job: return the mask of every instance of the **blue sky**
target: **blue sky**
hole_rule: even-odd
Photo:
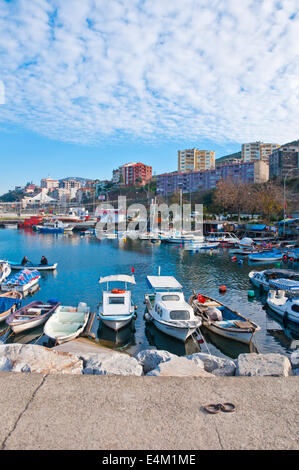
[[[298,138],[299,106],[299,5],[297,0],[209,0],[113,0],[7,0],[0,2],[0,156],[1,162],[0,193],[16,185],[22,185],[31,180],[37,183],[43,177],[49,175],[55,178],[78,176],[94,178],[110,178],[113,169],[128,161],[141,161],[152,165],[155,173],[176,170],[178,149],[197,147],[216,151],[216,158],[240,149],[241,142],[258,141],[284,143]]]

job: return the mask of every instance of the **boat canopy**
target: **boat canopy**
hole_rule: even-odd
[[[268,285],[277,289],[284,290],[292,292],[299,292],[299,282],[289,279],[279,279],[275,280],[271,280]]]
[[[100,284],[105,282],[109,283],[110,282],[123,282],[127,283],[136,284],[135,280],[134,275],[111,275],[109,276],[101,277],[99,281]]]
[[[182,289],[182,287],[180,283],[172,276],[147,276],[147,281],[150,287],[154,289]]]

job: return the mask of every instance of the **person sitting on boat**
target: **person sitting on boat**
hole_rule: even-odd
[[[46,257],[44,256],[42,256],[40,263],[40,265],[48,265],[48,261]]]
[[[22,259],[21,265],[24,266],[29,262],[31,261],[25,256],[24,255],[23,261]]]

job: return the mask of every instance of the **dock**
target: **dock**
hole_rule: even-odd
[[[0,410],[2,424],[0,430],[0,445],[2,449],[13,450],[108,450],[133,450],[137,449],[160,450],[282,449],[298,449],[298,377],[292,377],[220,377],[214,378],[106,376],[86,375],[43,375],[39,374],[2,372],[0,376],[0,391],[1,395]],[[203,409],[204,404],[230,402],[236,405],[235,413],[208,414]]]

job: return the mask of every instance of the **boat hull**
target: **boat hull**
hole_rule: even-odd
[[[12,270],[21,270],[25,268],[29,270],[48,271],[54,271],[57,267],[58,263],[56,263],[52,265],[40,265],[32,266],[24,265],[26,266],[20,265],[15,265],[12,263],[11,262],[10,266]]]
[[[1,290],[6,292],[15,291],[19,292],[23,294],[25,293],[38,284],[39,280],[39,277],[38,279],[34,279],[28,283],[24,285],[18,286],[20,285],[1,285]]]
[[[246,332],[238,331],[238,332],[223,328],[220,328],[214,325],[211,325],[206,322],[203,322],[203,326],[214,333],[225,338],[236,341],[246,344],[250,344],[252,340],[255,333],[256,332]]]
[[[18,323],[20,324],[14,323],[16,324],[10,324],[10,327],[12,331],[16,334],[35,328],[45,323],[49,317],[51,315],[50,314],[45,318],[43,318],[25,322],[25,321]]]
[[[184,342],[195,332],[197,328],[181,328],[171,327],[160,322],[154,319],[153,318],[153,322],[157,329],[158,329],[165,334],[173,337],[179,340]]]
[[[285,309],[285,304],[281,305],[278,305],[272,302],[270,301],[272,300],[267,299],[267,303],[270,308],[282,318],[292,322],[295,323],[299,324],[299,314],[296,315],[295,312],[293,313],[290,312]]]
[[[127,316],[124,318],[119,317],[121,316],[107,318],[99,313],[99,317],[103,324],[115,331],[117,331],[123,328],[129,324],[132,320],[134,315]]]

